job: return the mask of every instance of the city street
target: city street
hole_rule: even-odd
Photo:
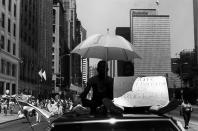
[[[2,124],[0,124],[0,130],[3,131],[32,131],[30,124],[31,123],[28,123],[26,119],[19,119],[21,120],[17,120]],[[35,120],[35,118],[33,118],[31,119],[32,127],[35,131],[46,131],[48,126],[48,124],[43,118],[42,121],[40,123],[36,123]]]
[[[32,131],[32,130],[29,123],[28,123],[26,119],[20,119],[13,121],[1,124],[0,122],[0,130],[3,131],[13,131],[11,130],[18,131]],[[197,131],[198,127],[198,106],[193,106],[193,110],[192,115],[190,122],[190,129],[189,127],[188,131]],[[34,117],[30,119],[32,126],[35,131],[40,131],[47,130],[48,124],[45,119],[42,119],[40,123],[36,123],[35,121],[35,117]],[[179,107],[175,110],[174,110],[167,114],[168,115],[172,116],[177,120],[181,122],[184,127],[184,121],[182,116],[180,116],[179,111],[180,107]],[[9,120],[9,116],[12,120],[11,116],[8,115],[3,118],[8,117],[5,119]]]
[[[189,131],[197,131],[198,129],[198,106],[193,106],[193,111],[191,115],[190,124],[189,126],[191,127],[187,130]],[[178,108],[174,110],[167,114],[173,116],[175,119],[181,122],[184,127],[184,121],[182,116],[180,116],[180,112],[178,111],[180,111],[180,107],[178,107]]]

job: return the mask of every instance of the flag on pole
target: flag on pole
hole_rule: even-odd
[[[42,68],[38,73],[42,80]]]
[[[42,76],[46,81],[46,74],[45,69],[42,74]]]

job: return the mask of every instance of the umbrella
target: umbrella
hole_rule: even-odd
[[[107,61],[110,60],[116,60],[131,61],[135,58],[141,58],[134,50],[134,48],[132,44],[124,38],[120,36],[116,35],[108,35],[110,34],[104,35],[100,34],[96,34],[89,37],[78,45],[77,47],[73,49],[71,53],[76,53],[80,55],[84,58],[97,58],[102,59]]]

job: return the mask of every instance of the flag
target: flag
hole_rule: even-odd
[[[156,5],[159,6],[160,2],[159,4],[159,0],[156,0]]]
[[[38,73],[41,78],[42,78],[42,68]]]
[[[44,71],[43,71],[42,76],[46,81],[46,72]]]
[[[21,110],[21,112],[23,108],[21,107],[26,106],[33,108],[34,109],[40,114],[48,121],[49,121],[49,118],[53,115],[51,113],[43,109],[37,107],[31,104],[27,103],[27,96],[30,96],[28,95],[24,95],[20,96],[16,96],[15,99],[17,103],[18,103]]]
[[[21,100],[17,100],[20,105],[32,107],[33,108],[40,114],[48,121],[49,119],[52,115],[51,113],[43,109],[37,107],[33,105]]]

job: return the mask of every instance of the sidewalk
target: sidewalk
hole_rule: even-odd
[[[189,124],[190,128],[188,129],[185,130],[187,131],[197,131],[198,127],[198,123],[196,121],[192,121],[192,119]],[[184,127],[184,122],[183,118],[179,117],[174,117],[175,119],[181,122]]]
[[[18,117],[18,114],[9,114],[5,115],[4,113],[0,113],[0,124],[1,124],[11,121],[19,119],[22,119]]]
[[[190,128],[188,129],[185,130],[187,131],[197,131],[198,127],[198,120],[191,119],[189,124]],[[166,115],[171,116],[175,119],[181,122],[184,127],[184,121],[183,117],[178,115],[179,114],[175,114],[171,112]]]

